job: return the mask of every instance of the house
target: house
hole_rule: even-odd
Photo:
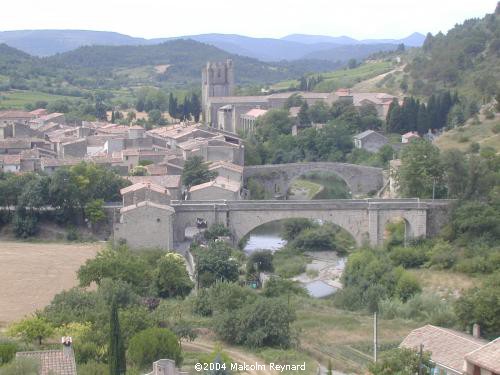
[[[474,336],[453,330],[429,325],[413,330],[403,341],[400,345],[401,348],[406,348],[419,350],[421,345],[423,350],[431,353],[431,359],[437,370],[441,371],[440,374],[451,375],[460,375],[464,374],[464,360],[470,354],[471,365],[475,359],[477,362],[479,357],[472,354],[479,349],[484,347],[489,342]],[[473,373],[470,375],[477,375]]]
[[[242,166],[225,161],[216,161],[209,166],[209,170],[216,172],[218,176],[227,179],[237,182],[242,183],[243,177],[243,168]]]
[[[193,186],[188,191],[190,200],[215,200],[219,199],[224,200],[240,200],[241,183],[222,177],[217,177],[216,179],[205,183]]]
[[[136,204],[143,201],[149,201],[163,205],[168,205],[171,199],[170,195],[168,191],[165,187],[147,182],[139,182],[124,188],[120,190],[120,194],[122,195],[124,207]]]
[[[359,149],[363,149],[370,152],[376,152],[383,146],[389,143],[388,138],[381,134],[372,130],[367,130],[354,136],[354,143],[355,147]]]
[[[500,338],[497,339],[470,353],[465,356],[464,366],[465,374],[470,375],[500,375]]]
[[[153,371],[145,375],[187,375],[190,373],[180,371],[175,365],[175,361],[168,359],[161,359],[153,363]]]
[[[255,124],[258,118],[265,115],[268,111],[264,109],[258,108],[252,108],[252,109],[245,113],[241,115],[240,116],[240,121],[239,130],[243,131],[243,133],[253,132],[255,127]]]
[[[151,248],[158,247],[162,249],[173,249],[173,224],[172,222],[175,211],[172,207],[148,201],[144,201],[136,204],[124,207],[120,211],[120,221],[114,225],[114,241],[124,241],[132,248],[138,249],[143,248]]]
[[[47,174],[51,174],[55,172],[57,170],[65,167],[69,167],[77,165],[83,160],[79,159],[70,159],[44,158],[42,156],[41,161],[41,170],[47,173]]]
[[[39,362],[40,365],[38,375],[77,375],[76,364],[73,350],[71,345],[65,346],[60,350],[49,350],[25,352],[16,352],[16,358],[26,358],[33,359]]]
[[[161,176],[127,176],[126,178],[134,184],[139,183],[148,183],[161,186],[167,189],[170,194],[171,198],[175,200],[180,199],[181,181],[181,175],[165,175]]]
[[[184,160],[194,156],[201,156],[206,161],[216,161],[225,160],[240,165],[244,165],[244,146],[241,144],[234,143],[227,141],[223,135],[207,139],[198,138],[184,142],[178,145],[182,152]]]
[[[17,110],[8,110],[6,111],[0,111],[0,124],[2,124],[18,122],[27,124],[30,120],[34,118],[35,116],[29,112]]]
[[[0,171],[7,172],[17,173],[21,171],[21,158],[20,154],[11,155],[7,154],[9,155],[0,155]]]
[[[420,137],[418,133],[419,132],[414,132],[410,131],[402,135],[402,139],[401,143],[406,144],[416,139],[419,139]]]

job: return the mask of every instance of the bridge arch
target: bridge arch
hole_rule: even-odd
[[[352,194],[365,194],[378,191],[383,185],[383,176],[381,168],[370,167],[345,163],[325,162],[313,162],[309,163],[297,163],[249,166],[244,168],[244,183],[248,186],[249,179],[253,179],[260,183],[268,193],[274,194],[286,194],[291,182],[298,177],[306,174],[310,172],[328,172],[336,175],[345,182]]]

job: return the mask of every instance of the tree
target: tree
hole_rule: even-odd
[[[188,188],[192,186],[201,184],[209,181],[213,179],[217,176],[217,172],[209,171],[208,167],[208,163],[204,162],[203,158],[200,156],[195,156],[188,158],[184,165],[184,168],[182,174],[182,181],[184,185]]]
[[[179,113],[178,109],[178,105],[177,98],[174,97],[172,93],[170,93],[168,103],[168,111],[171,117],[175,119],[176,118],[178,118]]]
[[[309,111],[309,107],[306,101],[305,101],[301,104],[300,109],[298,115],[298,120],[300,125],[310,125],[311,122],[308,111]]]
[[[348,67],[349,69],[353,69],[357,67],[358,64],[357,63],[356,59],[352,58],[348,61]]]
[[[207,287],[218,281],[234,281],[238,280],[239,273],[238,270],[238,263],[231,256],[232,248],[228,245],[222,242],[211,242],[209,245],[208,250],[200,250],[196,252],[196,271],[198,282],[200,286]]]
[[[178,367],[182,362],[182,357],[181,348],[178,339],[174,333],[168,329],[164,328],[149,328],[138,333],[131,338],[128,351],[130,361],[140,368],[143,368],[151,366],[153,362],[163,358],[173,359]]]
[[[200,99],[196,93],[192,93],[190,102],[191,106],[191,114],[193,115],[194,121],[198,123],[200,120],[200,116],[202,111]]]
[[[301,232],[306,229],[315,227],[318,225],[311,220],[303,218],[298,218],[294,219],[289,219],[285,221],[282,230],[281,235],[285,240],[290,241],[294,239]]]
[[[168,253],[159,259],[155,277],[158,290],[159,296],[164,297],[172,297],[179,296],[183,297],[189,294],[193,286],[193,284],[189,277],[184,260],[179,254],[172,253]]]
[[[273,259],[273,255],[271,251],[267,250],[261,251],[255,251],[249,256],[246,267],[247,273],[264,272],[274,272],[273,262],[272,264]]]
[[[423,372],[419,372],[420,357],[418,352],[414,350],[405,348],[398,348],[385,352],[377,362],[372,363],[368,366],[370,371],[373,375],[413,375],[418,373],[424,375],[431,375],[431,362],[429,352],[424,352],[422,360]]]
[[[121,335],[119,319],[118,314],[118,307],[115,301],[111,304],[110,323],[110,335],[108,359],[109,369],[110,375],[121,375],[126,373],[126,366],[125,349],[123,340]]]
[[[403,149],[398,177],[402,195],[406,197],[433,198],[433,191],[437,198],[443,190],[442,180],[443,170],[440,160],[439,149],[426,140],[418,139],[413,141]]]
[[[23,340],[29,343],[36,340],[40,346],[42,344],[42,340],[51,336],[54,331],[54,327],[48,322],[44,318],[37,316],[33,316],[24,319],[21,321],[10,326],[8,332],[9,336],[14,337],[19,337]]]
[[[105,220],[106,216],[103,206],[104,206],[104,201],[101,199],[96,199],[89,202],[85,205],[85,215],[92,225],[94,225]]]
[[[215,316],[214,321],[214,329],[218,336],[229,343],[247,345],[254,348],[265,346],[275,346],[283,348],[289,347],[292,343],[294,339],[291,328],[291,324],[295,321],[296,317],[294,312],[287,302],[279,298],[259,298],[253,303],[247,304],[235,311],[227,311]]]

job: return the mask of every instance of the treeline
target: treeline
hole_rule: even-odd
[[[161,90],[154,88],[144,88],[138,91],[134,105],[136,110],[140,112],[144,111],[150,113],[153,111],[168,112],[171,117],[175,119],[185,120],[193,118],[196,123],[200,120],[201,108],[201,103],[198,95],[195,93],[185,95],[181,104],[178,99],[172,92],[169,96]]]
[[[460,97],[456,93],[452,94],[448,91],[438,94],[431,95],[426,105],[413,97],[406,97],[401,106],[396,99],[390,105],[386,119],[385,128],[387,132],[400,133],[404,133],[410,131],[416,131],[423,135],[430,130],[437,130],[445,128],[452,128],[460,126],[464,124],[466,120],[478,113],[479,109],[475,101]]]
[[[49,176],[35,173],[26,173],[18,175],[10,173],[0,173],[0,206],[2,210],[0,220],[4,223],[12,221],[16,236],[26,238],[35,235],[38,230],[38,221],[45,215],[60,224],[69,225],[75,225],[86,219],[92,224],[96,224],[105,220],[105,214],[103,208],[104,202],[121,200],[120,189],[130,184],[113,171],[93,164],[82,162],[81,164],[68,168],[59,169],[53,174]]]
[[[371,106],[364,106],[357,108],[349,104],[337,102],[330,106],[320,102],[309,107],[299,96],[291,96],[284,110],[271,110],[257,120],[255,134],[249,134],[246,139],[245,160],[248,165],[286,163],[304,161],[347,161],[353,148],[352,135],[368,129],[375,129],[381,126],[381,121],[377,118],[375,108]],[[293,106],[301,106],[297,121],[289,116],[288,108]],[[292,135],[292,128],[297,122],[301,128],[296,136]],[[322,128],[311,125],[314,124],[323,124]]]

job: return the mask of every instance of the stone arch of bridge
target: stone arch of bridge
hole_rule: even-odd
[[[302,177],[302,176],[306,176],[315,173],[320,173],[336,177],[345,184],[349,196],[352,196],[352,191],[351,182],[341,173],[333,168],[323,167],[312,167],[304,171],[287,173],[287,177],[282,188],[284,189],[283,194],[287,194],[292,185],[294,181]]]

